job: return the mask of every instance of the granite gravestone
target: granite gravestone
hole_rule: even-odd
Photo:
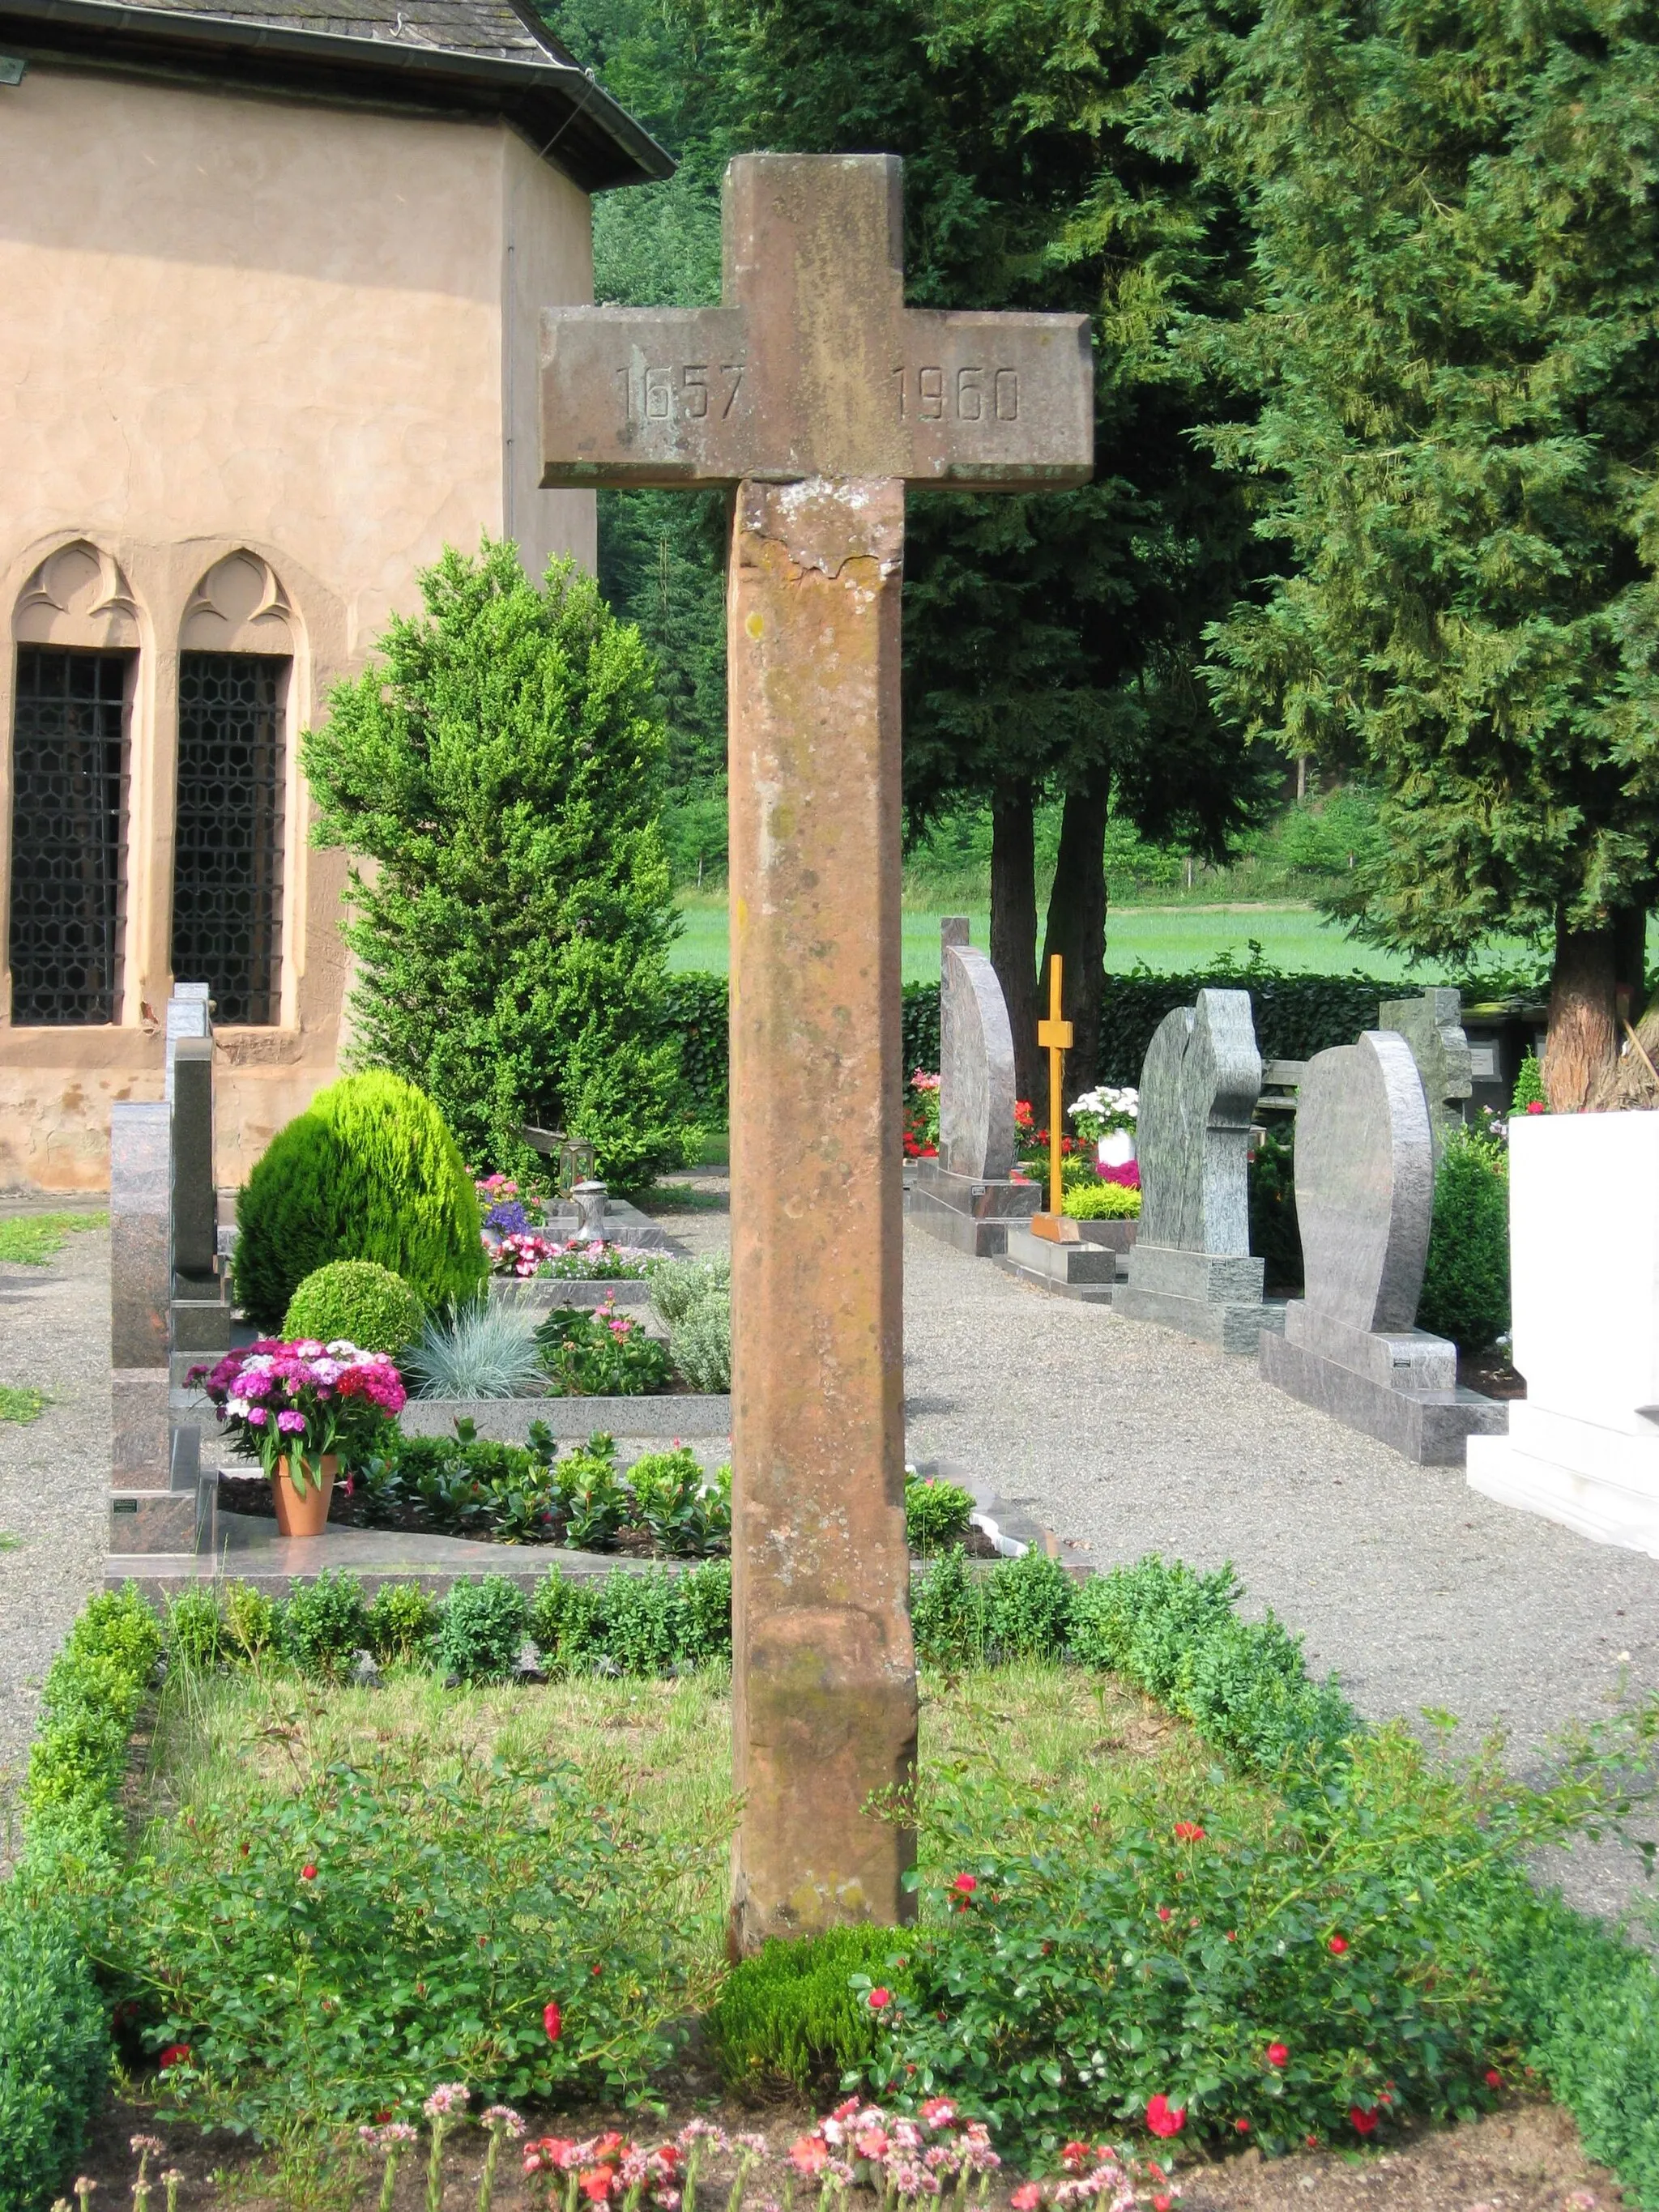
[[[837,1923],[910,1917],[914,1829],[870,1812],[871,1799],[914,1786],[917,1713],[903,1510],[902,1253],[900,1033],[900,617],[906,486],[1027,493],[1087,482],[1093,471],[1093,370],[1086,316],[908,309],[903,301],[902,164],[890,155],[751,155],[733,161],[724,181],[722,305],[690,310],[557,307],[542,318],[542,483],[546,486],[651,485],[732,492],[727,605],[732,925],[731,1095],[733,1340],[733,1785],[744,1807],[734,1841],[730,1938],[734,1953]]]
[[[1242,1353],[1253,1350],[1263,1329],[1277,1326],[1278,1310],[1262,1305],[1263,1261],[1249,1255],[1248,1171],[1249,1133],[1262,1076],[1249,994],[1243,990],[1206,989],[1192,1006],[1172,1010],[1153,1035],[1140,1078],[1137,1144],[1142,1202],[1139,1233],[1127,1257],[1127,1285],[1115,1294],[1115,1309],[1133,1318],[1158,1322]]]
[[[202,1506],[198,1468],[200,1433],[193,1428],[174,1431],[170,1422],[172,1255],[172,1109],[166,1103],[120,1103],[112,1108],[111,1149],[112,1553],[192,1552],[200,1534]]]
[[[172,1110],[172,1266],[171,1346],[174,1354],[216,1355],[229,1348],[232,1319],[228,1273],[222,1273],[218,1254],[216,1184],[215,1173],[212,1036],[209,1034],[182,1036],[171,1042]]]
[[[908,1212],[919,1226],[976,1256],[994,1256],[1006,1249],[1008,1224],[1033,1214],[1041,1197],[1038,1185],[1026,1179],[1014,1180],[1016,1080],[1012,1034],[1000,981],[988,958],[969,943],[966,917],[945,917],[941,922],[939,1149],[938,1160],[919,1162],[907,1197]]]
[[[1419,997],[1381,1002],[1378,1011],[1378,1030],[1401,1035],[1411,1052],[1425,1089],[1436,1165],[1448,1137],[1463,1123],[1463,1109],[1473,1091],[1473,1055],[1462,1024],[1461,992],[1453,987],[1426,989]]]
[[[1283,1337],[1262,1336],[1259,1354],[1261,1372],[1279,1388],[1422,1463],[1461,1461],[1466,1438],[1502,1428],[1502,1408],[1455,1384],[1456,1347],[1414,1327],[1427,1252],[1433,1201],[1433,1150],[1426,1094],[1410,1048],[1399,1034],[1378,1031],[1315,1055],[1301,1085],[1297,1122],[1295,1183],[1304,1262],[1305,1296],[1286,1308]]]

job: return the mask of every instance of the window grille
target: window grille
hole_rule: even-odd
[[[282,690],[288,662],[265,655],[186,653],[181,656],[172,957],[173,975],[208,981],[219,1024],[270,1025],[278,1019],[283,832],[284,742]]]
[[[118,1020],[124,920],[128,753],[126,696],[130,655],[26,645],[18,647],[13,754],[14,787],[9,919],[9,960],[13,981],[12,1021],[18,1025],[102,1024]]]

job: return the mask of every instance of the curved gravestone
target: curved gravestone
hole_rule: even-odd
[[[1015,1165],[1016,1079],[1013,1040],[1003,993],[989,958],[966,942],[964,936],[941,944],[940,1164],[945,1171],[976,1181],[1006,1181]]]
[[[1446,1463],[1461,1459],[1466,1437],[1502,1427],[1501,1408],[1455,1384],[1455,1346],[1415,1328],[1432,1216],[1435,1150],[1424,1085],[1410,1046],[1398,1033],[1376,1031],[1314,1056],[1301,1085],[1297,1114],[1295,1181],[1304,1264],[1304,1296],[1286,1308],[1284,1336],[1261,1340],[1261,1370],[1275,1385],[1423,1463]]]
[[[1001,988],[989,958],[968,942],[969,922],[963,917],[945,917],[941,923],[939,1158],[919,1162],[908,1192],[907,1211],[919,1226],[978,1256],[999,1256],[1006,1253],[1009,1224],[1028,1218],[1040,1204],[1041,1190],[1034,1182],[1014,1180],[1016,1080],[1012,1030]]]
[[[1206,988],[1192,1006],[1175,1009],[1155,1030],[1141,1073],[1137,1135],[1143,1201],[1139,1235],[1128,1256],[1128,1285],[1114,1297],[1115,1308],[1130,1317],[1158,1322],[1238,1352],[1249,1352],[1278,1315],[1262,1304],[1263,1261],[1249,1255],[1249,1135],[1263,1075],[1247,991]]]

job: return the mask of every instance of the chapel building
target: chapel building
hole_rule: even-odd
[[[391,613],[418,611],[417,572],[450,544],[472,550],[483,532],[514,538],[532,575],[557,551],[594,562],[592,495],[538,489],[538,310],[592,300],[591,193],[669,174],[669,160],[553,39],[526,0],[0,0],[0,1185],[64,1192],[106,1186],[110,1104],[162,1097],[164,1011],[173,980],[208,982],[216,1005],[218,1181],[238,1183],[274,1133],[337,1070],[347,975],[339,927],[344,858],[310,848],[297,737],[323,716],[331,684],[360,671]]]

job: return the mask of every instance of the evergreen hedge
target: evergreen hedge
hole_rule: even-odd
[[[1108,977],[1103,1000],[1099,1056],[1092,1078],[1079,1067],[1068,1067],[1067,1081],[1074,1093],[1099,1083],[1138,1085],[1151,1036],[1168,1012],[1193,1000],[1204,988],[1247,988],[1250,994],[1259,1047],[1264,1059],[1304,1059],[1328,1047],[1352,1042],[1362,1030],[1376,1027],[1380,1000],[1409,992],[1412,987],[1376,977],[1279,974],[1261,969],[1223,969],[1214,972],[1168,976],[1141,971]],[[672,976],[664,1001],[663,1031],[679,1038],[688,1089],[700,1115],[723,1120],[728,1109],[727,977],[696,970]],[[939,984],[921,982],[904,985],[901,1015],[904,1079],[918,1070],[938,1072],[940,1056]]]
[[[256,1164],[238,1202],[239,1237],[234,1265],[236,1300],[263,1331],[279,1330],[296,1290],[314,1271],[337,1260],[373,1260],[402,1278],[425,1307],[434,1311],[466,1300],[488,1273],[481,1241],[481,1217],[473,1180],[441,1115],[430,1099],[401,1078],[377,1070],[343,1079],[317,1094],[307,1112],[284,1126]]]

